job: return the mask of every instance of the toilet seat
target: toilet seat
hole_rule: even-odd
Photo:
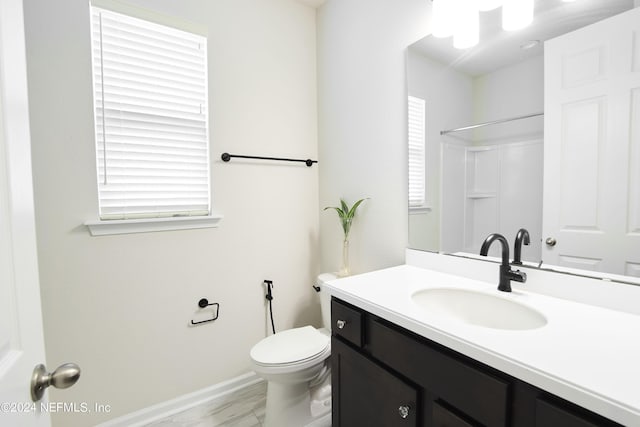
[[[253,363],[258,366],[286,371],[304,368],[307,365],[313,365],[327,358],[330,354],[330,338],[311,326],[291,329],[280,332],[263,339],[251,348],[250,355]]]

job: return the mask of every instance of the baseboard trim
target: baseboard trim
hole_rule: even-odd
[[[96,427],[139,427],[183,411],[199,405],[204,404],[223,397],[240,389],[254,385],[263,381],[253,372],[245,374],[200,390],[195,392],[183,395],[171,400],[157,404],[97,425]]]

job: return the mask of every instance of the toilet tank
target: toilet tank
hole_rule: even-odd
[[[325,283],[332,280],[337,279],[336,275],[332,273],[323,273],[318,276],[316,282],[316,286],[320,288],[320,297],[322,320],[322,327],[331,330],[331,298],[330,294],[326,291],[325,287]]]

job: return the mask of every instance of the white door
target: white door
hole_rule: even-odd
[[[0,0],[0,7],[0,406],[0,426],[50,426],[49,413],[40,411],[40,402],[34,404],[31,399],[29,385],[33,369],[37,364],[44,363],[44,348],[37,264],[31,168],[23,20],[22,0]]]
[[[620,274],[640,276],[640,7],[552,40],[545,44],[545,116],[543,230],[543,257],[544,263]]]

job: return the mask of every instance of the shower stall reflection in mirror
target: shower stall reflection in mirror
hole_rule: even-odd
[[[543,139],[538,139],[478,145],[456,141],[446,141],[446,135],[441,143],[442,166],[442,198],[440,251],[446,253],[464,252],[478,254],[483,240],[490,233],[502,233],[511,242],[519,228],[526,228],[531,234],[531,245],[523,251],[523,261],[538,262],[541,258],[541,216],[543,177]],[[499,256],[495,249],[488,255]]]

